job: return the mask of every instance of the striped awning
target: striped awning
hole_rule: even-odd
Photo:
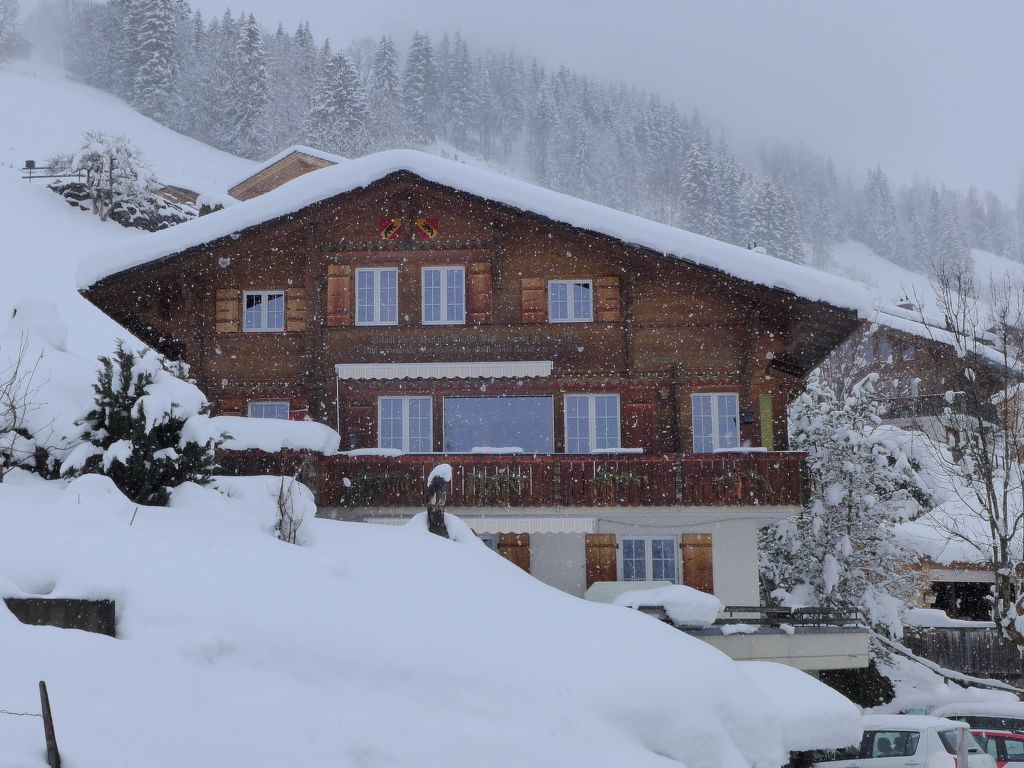
[[[547,533],[593,533],[595,518],[589,517],[460,517],[476,534],[517,533],[540,534]],[[385,525],[405,525],[409,519],[404,517],[367,517],[364,522]]]
[[[499,361],[495,362],[392,363],[344,363],[336,365],[336,376],[342,380],[381,380],[402,379],[507,378],[546,377],[551,374],[553,361]]]

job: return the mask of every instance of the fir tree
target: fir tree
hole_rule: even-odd
[[[184,370],[174,368],[161,358],[146,350],[136,354],[119,341],[112,358],[103,356],[94,390],[94,406],[85,416],[87,444],[64,464],[64,475],[101,474],[108,476],[129,499],[146,505],[166,505],[170,497],[170,490],[184,482],[208,484],[214,471],[217,440],[201,443],[183,438],[183,428],[187,419],[208,414],[212,406],[204,401],[198,408],[166,401],[165,395],[193,388],[181,381]]]
[[[436,97],[435,82],[435,67],[432,47],[429,37],[417,32],[413,36],[409,50],[402,84],[403,104],[405,112],[405,125],[411,139],[418,143],[428,143],[434,140],[435,134],[432,117],[435,109],[434,101]]]
[[[401,105],[402,95],[397,62],[397,56],[393,43],[389,37],[382,36],[376,47],[371,69],[369,98],[372,129],[377,147],[382,149],[397,146],[401,143],[403,133],[401,121]]]
[[[252,14],[241,17],[237,45],[237,63],[235,87],[229,113],[226,140],[236,153],[252,158],[262,158],[266,152],[269,136],[269,127],[267,121],[268,87],[268,71],[263,38]]]
[[[134,76],[132,104],[142,113],[161,123],[168,123],[175,110],[175,86],[178,75],[178,63],[176,47],[177,27],[171,0],[138,0],[138,38],[135,44],[135,55],[139,61]]]

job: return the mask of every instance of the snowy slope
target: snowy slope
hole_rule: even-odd
[[[234,156],[172,131],[137,113],[121,100],[103,92],[67,79],[62,70],[36,63],[18,61],[0,66],[0,167],[21,168],[25,160],[33,159],[42,164],[55,153],[76,148],[84,131],[94,129],[128,135],[143,152],[160,182],[181,186],[201,192],[221,192],[227,183],[257,166],[255,162]]]

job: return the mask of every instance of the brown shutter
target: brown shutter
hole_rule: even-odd
[[[500,554],[511,562],[529,573],[530,569],[530,535],[526,533],[519,534],[511,533],[499,533],[497,549]]]
[[[486,324],[491,322],[492,316],[492,283],[491,264],[487,262],[476,262],[468,265],[467,276],[467,318],[469,323],[476,324]]]
[[[595,284],[595,297],[596,301],[595,318],[596,322],[619,322],[622,318],[621,303],[620,280],[619,276],[596,277]]]
[[[328,265],[327,286],[327,303],[326,326],[346,326],[352,324],[352,287],[353,271],[350,265]]]
[[[308,399],[304,398],[294,398],[289,401],[289,420],[296,421],[302,421],[306,419],[308,412]]]
[[[615,534],[586,534],[585,541],[586,582],[587,589],[596,582],[611,581],[617,581],[617,538]]]
[[[286,290],[285,305],[286,331],[290,332],[295,331],[304,331],[308,315],[308,308],[305,289],[300,287]]]
[[[712,594],[714,590],[713,569],[713,550],[711,534],[683,534],[681,538],[681,544],[683,567],[683,584],[707,593]]]
[[[547,299],[546,292],[547,284],[545,278],[522,278],[521,283],[521,322],[526,323],[542,323],[547,322]]]
[[[240,331],[241,293],[240,289],[218,289],[216,293],[216,332],[221,333],[236,333]]]
[[[242,400],[234,399],[230,400],[222,400],[218,402],[218,411],[219,415],[228,415],[239,416],[243,415],[244,404]]]

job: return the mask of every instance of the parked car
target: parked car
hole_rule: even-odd
[[[872,715],[863,717],[863,735],[860,743],[841,749],[816,752],[813,764],[833,768],[905,768],[918,766],[922,768],[957,768],[957,753],[960,739],[965,739],[968,755],[967,768],[995,768],[995,760],[982,749],[963,722],[927,716],[893,715]]]
[[[1024,732],[1024,703],[1013,701],[1005,702],[973,702],[944,705],[936,708],[930,713],[931,716],[947,718],[966,722],[974,729],[985,729]]]
[[[971,731],[981,747],[991,756],[995,759],[998,768],[1024,768],[1024,733],[998,730],[981,729]]]

